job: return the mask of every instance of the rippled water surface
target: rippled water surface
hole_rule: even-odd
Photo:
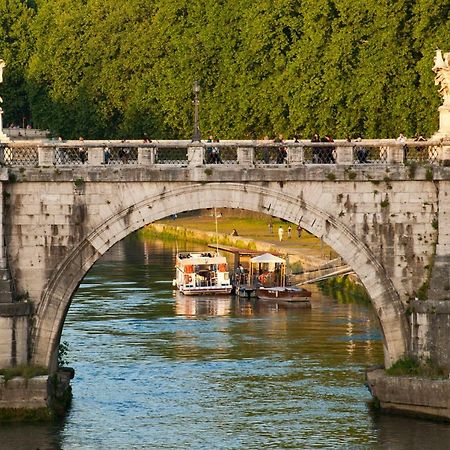
[[[17,449],[114,449],[149,448],[162,449],[359,448],[404,449],[449,448],[450,426],[411,419],[374,415],[367,404],[370,397],[364,385],[364,369],[383,361],[381,340],[376,319],[368,307],[355,304],[341,304],[314,290],[312,310],[281,309],[260,306],[228,297],[191,298],[178,295],[172,289],[175,248],[170,244],[152,243],[130,238],[113,248],[89,272],[75,295],[66,321],[62,340],[70,344],[69,360],[77,372],[73,383],[74,401],[68,416],[62,423],[50,425],[10,425],[0,427],[0,448]]]

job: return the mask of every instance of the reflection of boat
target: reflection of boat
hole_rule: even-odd
[[[250,258],[250,269],[247,284],[239,287],[238,291],[249,297],[254,293],[259,300],[269,302],[300,307],[310,307],[311,292],[306,289],[297,287],[287,286],[286,279],[286,261],[283,259],[269,253]]]
[[[176,257],[176,278],[173,283],[183,294],[188,295],[211,294],[230,294],[232,289],[229,276],[226,258],[217,253],[203,252],[179,252]]]
[[[188,317],[197,316],[226,316],[230,315],[232,307],[232,297],[229,295],[217,295],[185,296],[180,291],[175,291],[175,305],[176,314],[179,315]]]

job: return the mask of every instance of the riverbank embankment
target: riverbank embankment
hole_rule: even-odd
[[[317,268],[326,265],[330,260],[320,253],[320,248],[305,245],[303,246],[289,246],[289,241],[277,243],[258,240],[248,237],[238,236],[210,231],[187,228],[186,226],[173,225],[165,223],[155,223],[145,227],[143,231],[144,235],[153,235],[166,238],[201,243],[206,245],[215,243],[247,249],[278,254],[288,258],[292,265],[300,265],[303,270],[313,270]]]

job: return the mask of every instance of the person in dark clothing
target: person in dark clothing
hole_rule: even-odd
[[[222,164],[223,162],[221,158],[220,152],[220,148],[216,146],[213,146],[212,149],[212,163],[218,164]],[[214,139],[213,141],[214,143],[218,143],[219,141],[219,139]]]
[[[335,163],[335,159],[334,154],[335,148],[334,146],[330,146],[322,149],[322,162],[327,164],[331,164]],[[330,135],[326,135],[322,140],[322,142],[326,142],[330,143],[334,142],[334,141]]]
[[[207,146],[205,150],[205,162],[206,164],[210,164],[214,161],[211,160],[213,159],[212,154],[213,147],[211,146]],[[213,141],[213,137],[211,134],[206,142],[208,143],[212,143]]]
[[[278,164],[282,164],[287,161],[287,150],[285,146],[281,145],[277,148],[276,163]],[[275,140],[275,142],[282,144],[284,139],[283,140],[283,135],[280,134],[278,139]]]

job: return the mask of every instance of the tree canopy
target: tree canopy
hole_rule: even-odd
[[[430,135],[438,129],[438,107],[441,102],[431,69],[436,46],[450,52],[450,4],[443,0],[173,0],[130,0],[119,2],[111,0],[40,0],[32,1],[0,0],[0,56],[7,64],[0,90],[4,103],[4,124],[30,122],[36,127],[49,129],[56,135],[75,138],[81,135],[91,138],[139,138],[145,133],[151,137],[189,138],[193,129],[192,85],[195,79],[200,81],[200,115],[202,132],[225,138],[259,137],[280,134],[308,138],[315,132],[337,136],[393,137],[402,132],[410,136],[417,134]]]

